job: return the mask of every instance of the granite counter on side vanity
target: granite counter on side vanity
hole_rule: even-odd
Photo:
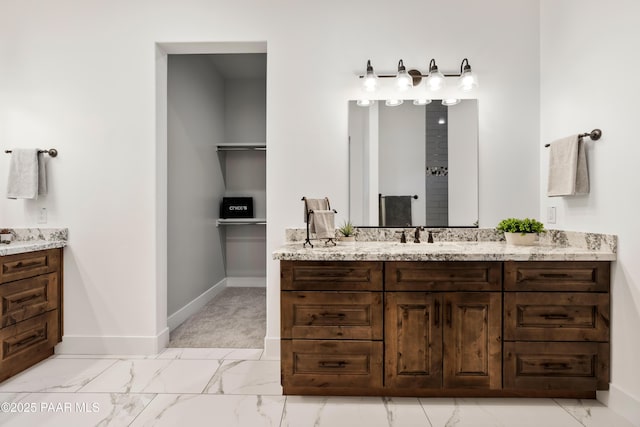
[[[68,235],[68,228],[47,229],[33,228],[16,228],[10,229],[13,238],[10,244],[0,244],[0,256],[4,256],[64,247],[67,245]]]
[[[357,242],[328,246],[315,239],[313,248],[303,247],[306,230],[287,230],[288,243],[272,253],[280,262],[281,314],[281,379],[285,395],[356,395],[435,397],[527,397],[594,398],[596,391],[609,389],[610,263],[616,260],[617,236],[549,230],[535,246],[510,246],[494,229],[428,229],[421,232],[422,243],[413,243],[414,229],[404,229],[409,243],[401,243],[397,229],[358,229]],[[427,243],[430,230],[435,243]]]

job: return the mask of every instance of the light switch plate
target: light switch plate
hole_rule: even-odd
[[[547,210],[547,223],[551,224],[555,224],[556,222],[556,207],[548,207]]]

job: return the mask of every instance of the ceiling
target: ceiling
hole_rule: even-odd
[[[266,78],[266,53],[257,53],[255,54],[215,54],[207,55],[218,71],[224,79],[245,79]]]

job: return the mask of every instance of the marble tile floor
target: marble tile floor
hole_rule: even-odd
[[[552,427],[633,427],[631,423],[596,401],[564,399],[431,398],[320,397],[283,396],[279,381],[279,361],[262,359],[262,349],[218,349],[168,348],[159,354],[151,356],[87,356],[57,355],[0,384],[0,426],[110,426],[131,426],[298,427],[340,427],[344,426],[391,427],[537,426]]]

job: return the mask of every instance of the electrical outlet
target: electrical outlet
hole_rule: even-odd
[[[47,209],[44,207],[43,207],[39,209],[38,219],[38,223],[41,224],[46,224],[47,222]]]
[[[556,207],[548,207],[547,210],[547,223],[551,224],[555,224],[556,222]]]

